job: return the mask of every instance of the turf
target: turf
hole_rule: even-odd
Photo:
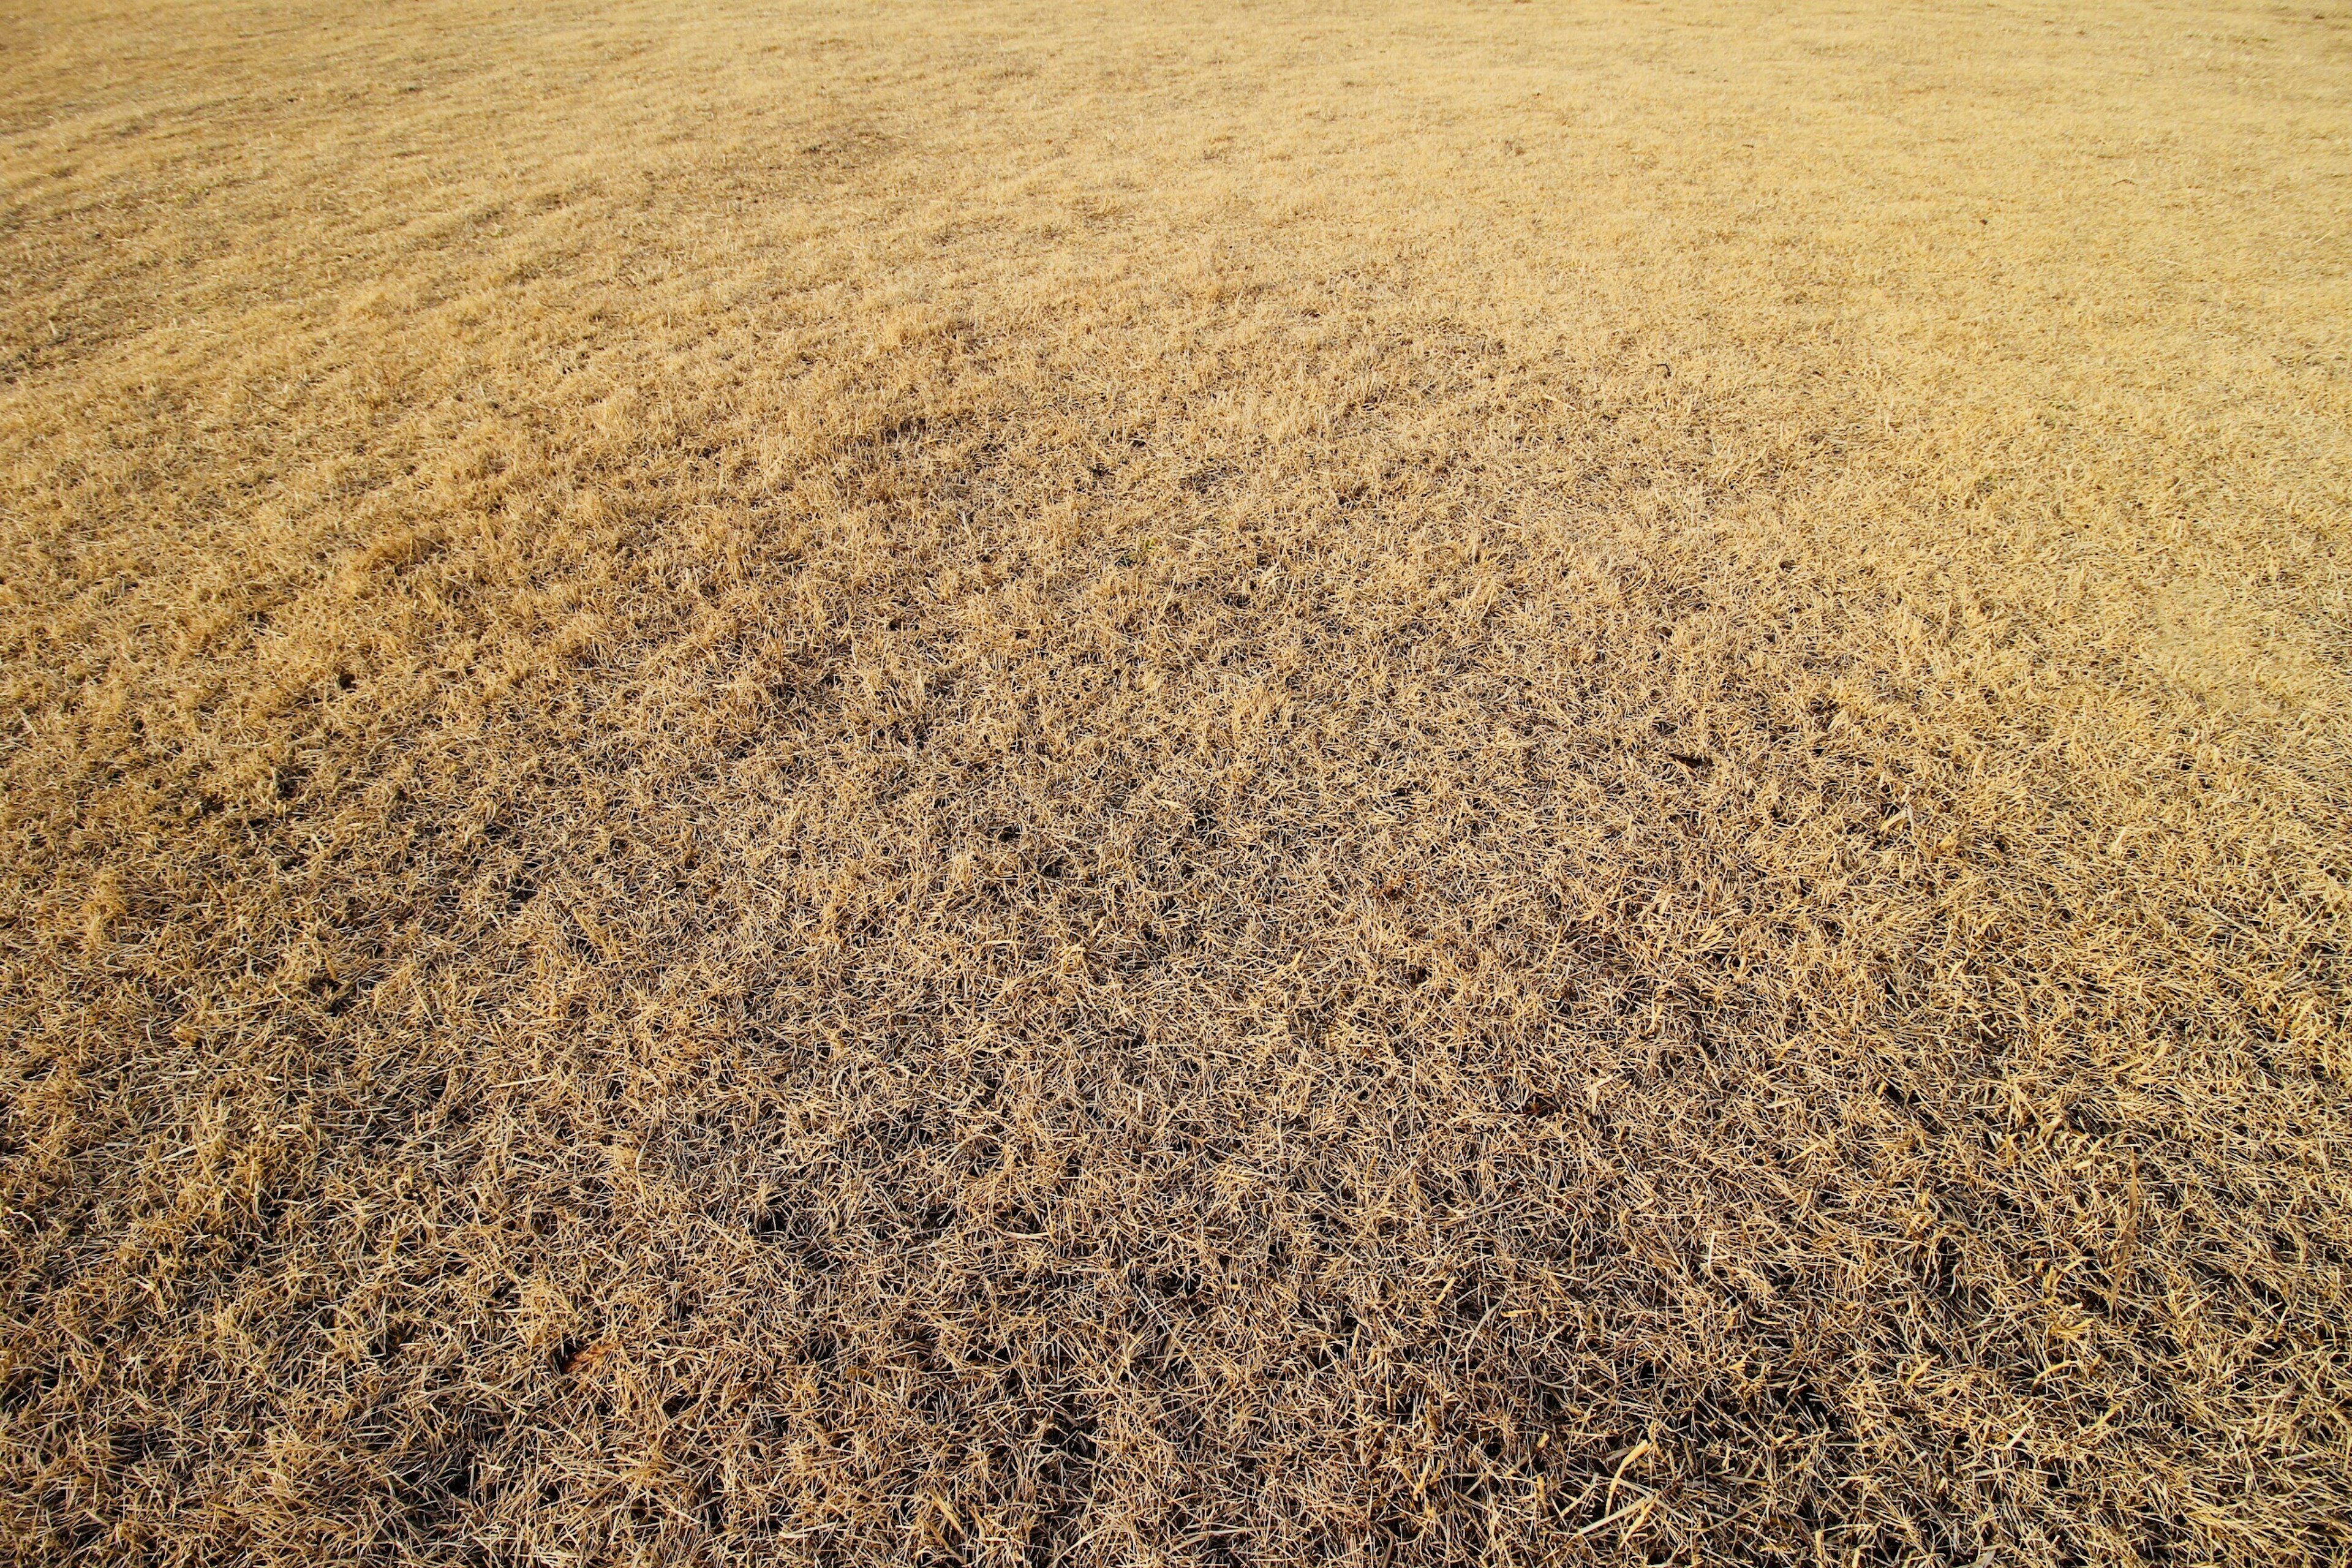
[[[2352,10],[2317,3],[1068,5],[12,3],[0,40],[0,1555],[16,1563],[2325,1563],[2352,1553]]]

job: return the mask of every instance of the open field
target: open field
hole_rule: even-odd
[[[0,65],[0,1559],[37,1563],[2315,1563],[2352,1554],[2352,15],[2346,4],[2062,4],[835,5],[5,0]]]

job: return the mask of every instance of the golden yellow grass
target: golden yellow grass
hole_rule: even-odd
[[[2352,1552],[2352,10],[2244,4],[1084,5],[19,4],[0,16],[0,1543],[19,1563],[2327,1563]]]

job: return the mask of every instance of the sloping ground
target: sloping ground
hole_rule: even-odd
[[[0,1539],[10,1562],[1284,1563],[1287,1562],[2322,1563],[2352,1552],[2351,913],[2351,11],[2318,7],[1454,5],[1413,9],[163,5],[37,5],[0,17]]]

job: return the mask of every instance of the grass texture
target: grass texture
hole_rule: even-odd
[[[0,24],[0,1551],[18,1563],[2323,1563],[2352,1553],[2352,10],[2316,3],[1059,5],[12,2]]]

